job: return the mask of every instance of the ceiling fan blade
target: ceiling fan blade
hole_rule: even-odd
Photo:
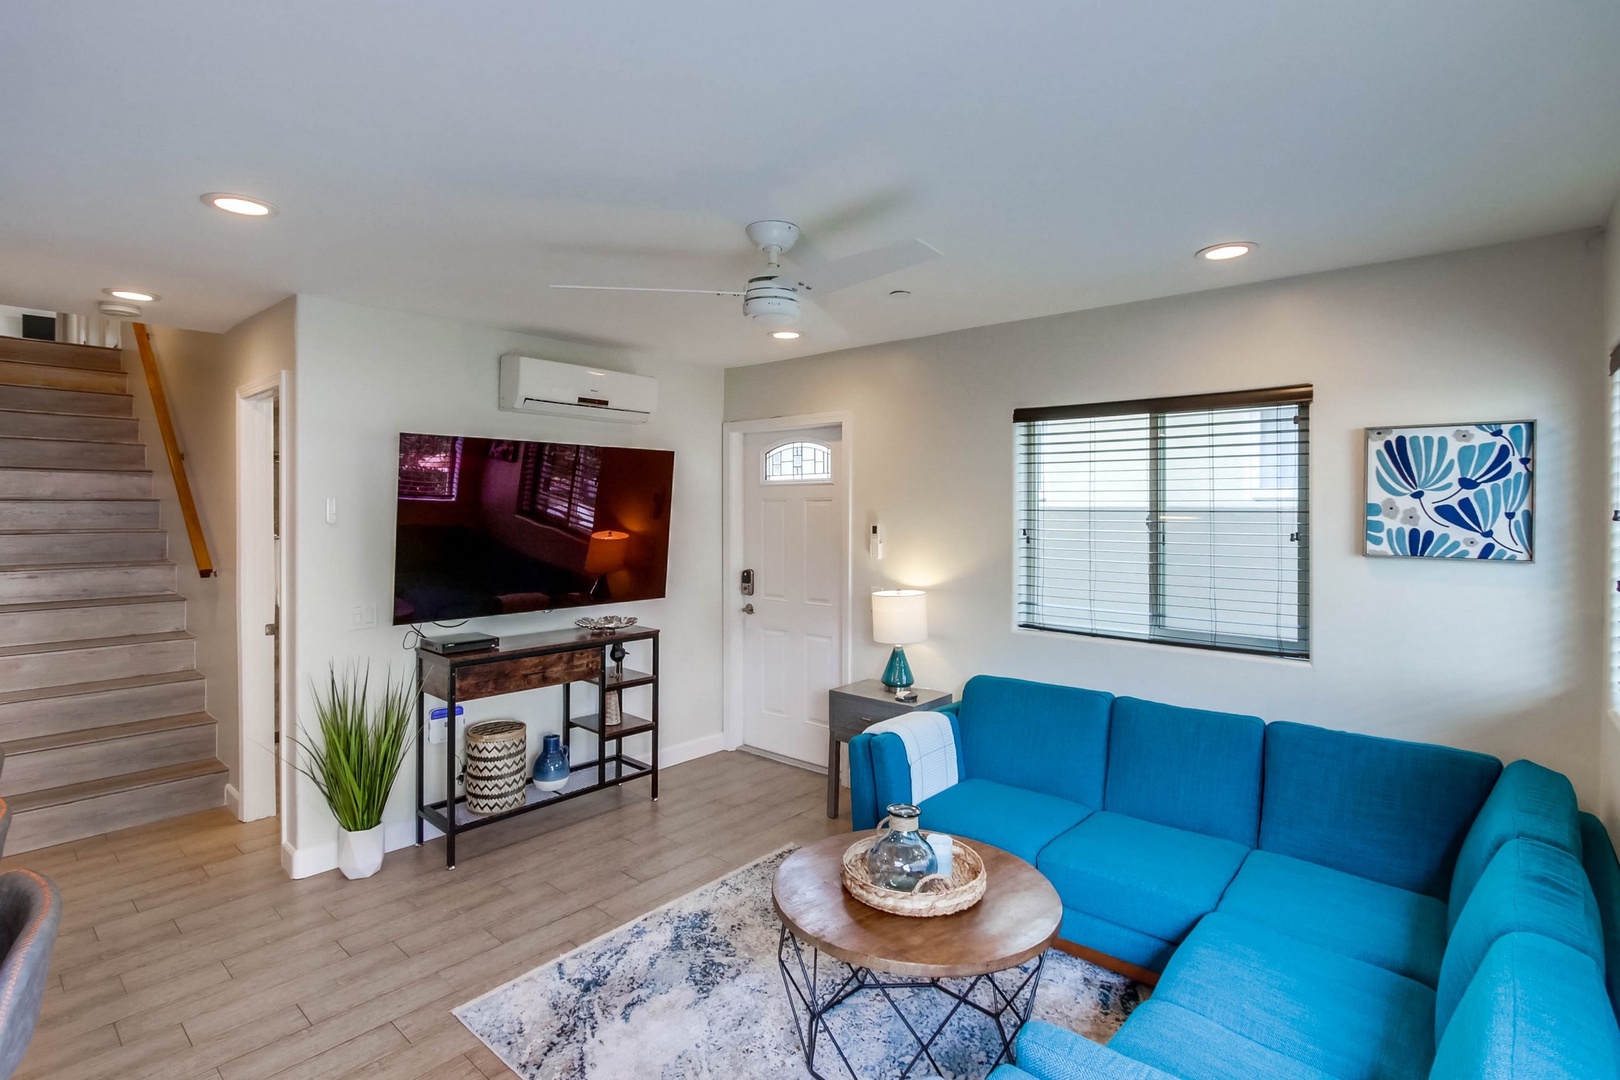
[[[550,288],[557,289],[584,291],[625,291],[630,292],[694,294],[727,297],[742,297],[744,292],[732,290],[641,287],[554,284]]]
[[[819,352],[838,348],[848,341],[848,332],[828,313],[827,308],[801,296],[801,314],[799,320],[792,328],[800,330],[805,336],[803,341]]]
[[[940,258],[943,254],[919,238],[895,243],[824,263],[805,275],[811,279],[808,284],[815,295],[821,296]]]

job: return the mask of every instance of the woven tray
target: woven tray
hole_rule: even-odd
[[[971,848],[953,839],[952,873],[949,878],[936,873],[923,878],[914,892],[903,892],[880,887],[872,882],[866,863],[866,855],[879,838],[874,835],[863,838],[847,849],[842,859],[842,877],[844,888],[857,900],[878,910],[909,917],[930,917],[954,914],[971,908],[983,898],[987,885],[987,874],[981,857]]]

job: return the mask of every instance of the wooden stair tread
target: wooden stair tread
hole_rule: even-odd
[[[122,370],[122,350],[118,348],[0,335],[0,357],[17,362],[37,363],[48,366],[80,366],[87,361],[105,366],[99,370]],[[80,364],[73,364],[71,360],[79,360]],[[52,365],[52,359],[59,362]]]
[[[21,814],[107,795],[176,781],[215,775],[228,776],[228,768],[216,759],[205,759],[160,768],[105,777],[94,780],[8,796],[6,800],[13,814]]]
[[[97,607],[135,606],[156,603],[185,603],[185,597],[176,593],[119,597],[99,597],[71,600],[41,601],[10,604],[0,604],[0,615],[19,614]]]
[[[63,409],[20,408],[15,406],[0,406],[0,417],[10,414],[40,415],[91,420],[114,420],[129,421],[137,418],[131,417],[120,417],[94,413],[86,413]],[[71,391],[75,393],[106,393],[101,391]],[[129,395],[109,395],[113,396],[131,396]]]
[[[119,447],[140,444],[141,440],[119,440],[100,438],[78,438],[66,435],[36,435],[0,433],[0,439],[21,442],[46,442],[111,445]]]
[[[193,635],[185,631],[169,631],[160,633],[93,638],[0,647],[0,658],[34,655],[143,644],[193,640]]]
[[[49,535],[72,536],[117,535],[142,534],[166,534],[167,530],[154,527],[107,528],[78,528],[48,527],[35,529],[0,529],[0,536],[34,536]]]
[[[130,468],[122,468],[102,466],[66,466],[11,464],[0,464],[0,471],[20,471],[50,473],[73,473],[77,474],[114,473],[122,475],[134,472],[151,472],[150,467]]]
[[[7,566],[0,570],[0,573],[7,573],[35,571],[105,570],[126,567],[149,567],[174,566],[172,560],[160,559],[158,560],[122,560],[114,562],[68,563],[25,564]]]
[[[0,705],[6,705],[101,693],[181,682],[203,681],[204,676],[193,668],[184,671],[158,673],[108,680],[90,681],[4,692],[0,692]]]
[[[0,748],[8,758],[20,755],[102,742],[160,732],[210,725],[216,723],[216,719],[204,711],[82,729],[0,743]]]

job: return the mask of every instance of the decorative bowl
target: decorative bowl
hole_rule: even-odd
[[[987,873],[981,857],[975,850],[953,838],[952,872],[950,876],[935,874],[923,878],[913,892],[902,892],[881,887],[872,882],[866,863],[866,855],[879,837],[873,834],[855,842],[843,855],[841,869],[843,886],[856,900],[881,911],[909,917],[930,917],[954,914],[971,908],[983,898],[987,885]]]
[[[637,623],[637,617],[614,615],[595,617],[583,617],[576,620],[574,625],[596,633],[608,632],[629,628]]]

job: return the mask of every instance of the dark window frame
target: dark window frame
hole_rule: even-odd
[[[1025,617],[1026,610],[1038,603],[1038,565],[1021,552],[1016,561],[1015,618],[1020,629],[1305,660],[1311,657],[1310,607],[1309,414],[1313,393],[1309,384],[1256,390],[1052,407],[1021,408],[1014,411],[1017,474],[1024,486],[1015,501],[1015,531],[1025,553],[1036,541],[1029,533],[1033,520],[1025,505],[1030,493],[1038,489],[1040,477],[1035,424],[1045,421],[1145,415],[1147,422],[1148,504],[1145,525],[1148,531],[1147,634],[1135,634],[1052,625]],[[1166,417],[1177,414],[1290,405],[1295,407],[1297,482],[1294,489],[1299,515],[1291,538],[1298,553],[1295,565],[1297,623],[1293,638],[1192,632],[1172,625],[1168,616],[1169,594],[1166,584],[1166,470],[1171,443],[1166,437]]]

